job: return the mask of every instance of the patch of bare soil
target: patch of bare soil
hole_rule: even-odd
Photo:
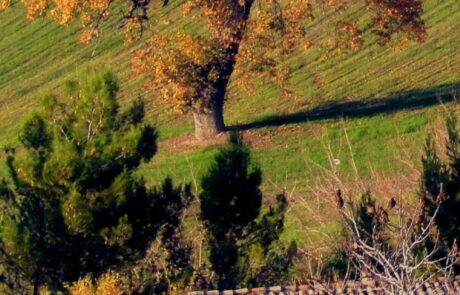
[[[263,149],[274,145],[273,140],[278,137],[282,137],[291,134],[299,134],[299,136],[303,136],[313,133],[314,128],[310,126],[287,125],[285,126],[256,129],[245,131],[242,132],[244,140],[251,148]],[[193,134],[189,134],[178,136],[160,141],[159,146],[160,150],[173,154],[178,154],[198,150],[208,146],[225,144],[228,139],[228,132],[222,132],[214,138],[205,140],[197,140]]]
[[[215,138],[203,140],[197,140],[193,134],[182,135],[171,138],[166,139],[159,142],[159,149],[168,153],[175,154],[183,153],[192,151],[196,150],[212,145],[224,144],[227,140],[228,136],[226,132],[221,132],[223,133],[218,134]]]
[[[182,135],[176,137],[170,138],[160,141],[159,146],[161,150],[176,154],[188,152],[204,148],[208,146],[225,144],[228,139],[228,132],[223,132],[218,134],[215,138],[203,140],[197,140],[193,134]],[[272,132],[260,132],[259,130],[253,131],[248,131],[242,132],[244,140],[250,147],[255,148],[262,148],[269,147],[275,134]]]

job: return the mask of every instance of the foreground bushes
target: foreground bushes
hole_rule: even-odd
[[[8,294],[70,293],[75,295],[88,294],[154,294],[180,292],[186,289],[218,288],[223,289],[290,283],[298,254],[296,243],[280,242],[288,203],[284,194],[280,194],[272,205],[265,207],[261,190],[262,172],[252,160],[250,150],[239,134],[232,133],[228,144],[219,149],[212,164],[201,180],[202,190],[199,194],[199,223],[205,227],[204,263],[192,263],[194,251],[183,233],[187,210],[194,199],[189,186],[177,187],[167,178],[159,188],[149,188],[136,173],[142,162],[151,161],[156,151],[156,130],[143,122],[144,108],[142,101],[135,101],[127,110],[121,111],[116,100],[118,88],[114,75],[108,74],[90,76],[81,83],[69,82],[64,97],[45,97],[43,112],[32,114],[25,122],[19,137],[21,145],[17,148],[6,149],[9,179],[0,182],[0,292]],[[424,276],[438,273],[455,264],[451,249],[458,237],[458,220],[460,176],[460,143],[456,120],[452,116],[448,121],[447,162],[439,157],[433,139],[428,139],[424,158],[420,207],[410,222],[402,222],[407,216],[398,205],[396,214],[392,210],[397,204],[382,205],[367,192],[358,203],[346,201],[338,191],[337,204],[344,222],[344,245],[324,261],[327,267],[322,273],[325,278],[334,273],[344,280],[370,275],[389,279],[393,289],[406,291],[423,281]],[[392,268],[404,272],[415,265],[420,267],[402,275],[409,281],[395,283],[396,279],[385,269]],[[375,255],[389,259],[390,266],[378,260]],[[400,248],[404,241],[417,247]],[[440,233],[442,244],[436,240],[436,232]],[[391,223],[398,218],[399,224]]]
[[[425,147],[425,154],[422,160],[423,166],[423,170],[421,182],[420,198],[424,211],[424,216],[429,218],[433,216],[438,204],[442,201],[443,205],[439,209],[439,213],[435,219],[436,226],[446,247],[449,247],[460,239],[460,136],[456,115],[450,114],[446,120],[447,138],[444,147],[444,154],[442,158],[439,156],[439,152],[433,136],[428,137]]]
[[[20,149],[7,149],[7,162],[11,182],[3,181],[0,188],[0,239],[2,267],[2,281],[17,294],[31,292],[36,295],[41,286],[46,286],[51,290],[63,290],[63,283],[74,281],[87,274],[97,276],[114,267],[123,267],[143,258],[151,242],[165,226],[169,228],[161,233],[171,238],[183,211],[190,201],[191,195],[188,188],[175,188],[169,179],[158,189],[149,189],[135,173],[141,163],[150,160],[156,152],[156,131],[151,126],[143,124],[144,111],[142,102],[135,102],[128,110],[121,112],[116,100],[118,88],[114,75],[107,74],[93,76],[80,84],[72,82],[68,84],[64,100],[48,96],[45,101],[45,112],[31,115],[25,123],[20,135]]]
[[[242,285],[275,284],[289,277],[289,268],[293,261],[295,245],[290,246],[289,255],[286,249],[276,251],[273,247],[284,227],[284,218],[287,207],[287,201],[285,195],[278,195],[276,206],[270,206],[268,211],[261,213],[262,201],[262,193],[259,188],[262,178],[260,169],[252,163],[248,147],[244,144],[240,135],[236,133],[231,133],[229,145],[218,152],[208,172],[202,179],[202,187],[203,191],[200,196],[201,216],[207,231],[208,242],[210,246],[209,259],[217,277],[217,286],[221,289],[231,289]]]
[[[192,251],[181,232],[185,210],[193,199],[189,186],[175,187],[170,179],[166,179],[160,188],[148,188],[136,172],[142,162],[150,161],[156,152],[156,130],[151,126],[143,123],[144,104],[136,100],[126,111],[121,111],[117,101],[118,84],[111,73],[89,75],[83,82],[68,82],[63,97],[48,96],[43,99],[43,112],[31,114],[24,124],[19,137],[21,146],[6,149],[9,179],[1,181],[0,190],[0,283],[2,292],[21,294],[62,291],[74,294],[97,294],[108,288],[113,295],[122,292],[145,294],[170,292],[175,288],[184,289],[205,266],[199,266],[195,273],[190,261]],[[232,287],[242,284],[254,284],[270,280],[274,282],[286,276],[294,254],[284,259],[285,248],[273,247],[283,229],[287,201],[283,195],[278,196],[276,205],[261,213],[262,195],[260,188],[262,172],[251,163],[249,150],[235,133],[229,144],[218,153],[214,164],[202,181],[201,216],[207,230],[211,267],[217,274],[216,281],[209,276],[201,277],[209,286]]]

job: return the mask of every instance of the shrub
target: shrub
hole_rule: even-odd
[[[1,183],[0,196],[0,206],[2,213],[0,220],[0,255],[6,266],[4,273],[6,284],[18,291],[21,284],[26,294],[31,287],[35,295],[40,286],[48,286],[52,291],[62,289],[65,282],[71,282],[87,274],[97,277],[111,267],[120,267],[141,259],[161,229],[167,226],[171,234],[178,225],[182,210],[188,205],[191,196],[189,188],[176,188],[168,178],[160,189],[149,189],[136,173],[141,163],[151,160],[156,151],[157,134],[153,127],[143,123],[143,104],[137,101],[125,111],[121,111],[116,99],[118,88],[115,77],[109,73],[99,75],[91,75],[81,83],[68,83],[65,100],[50,96],[45,99],[45,112],[34,114],[26,121],[20,134],[21,148],[7,150],[7,163],[10,179]]]
[[[435,220],[436,226],[444,242],[446,248],[451,247],[460,237],[460,206],[460,136],[457,119],[452,113],[446,120],[446,126],[448,135],[448,139],[445,144],[446,150],[445,157],[445,161],[441,160],[433,136],[428,136],[425,147],[425,153],[422,159],[423,168],[421,182],[420,197],[426,218],[420,217],[425,224],[433,215],[438,205],[442,202]]]
[[[233,288],[242,283],[251,285],[261,283],[257,276],[261,276],[266,279],[263,283],[268,283],[268,279],[275,282],[273,267],[284,268],[292,262],[291,256],[281,267],[276,260],[286,254],[276,255],[272,248],[273,242],[278,240],[284,225],[284,217],[288,204],[284,195],[278,195],[276,207],[270,206],[266,212],[261,213],[262,201],[262,193],[259,187],[261,183],[261,170],[252,163],[249,148],[244,144],[240,135],[232,132],[229,144],[218,152],[207,174],[203,176],[201,182],[203,191],[200,196],[201,204],[201,217],[207,230],[208,241],[210,250],[209,257],[212,267],[217,276],[217,284],[220,289]],[[287,273],[278,273],[278,279]]]

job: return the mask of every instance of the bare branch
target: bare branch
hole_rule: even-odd
[[[457,260],[458,251],[455,243],[447,254],[440,257],[439,235],[432,238],[432,230],[434,226],[434,221],[440,209],[441,202],[438,203],[433,215],[426,224],[420,224],[416,220],[423,210],[423,204],[418,206],[409,220],[400,205],[398,210],[396,225],[387,223],[375,225],[370,236],[363,236],[363,231],[360,227],[358,219],[355,215],[356,209],[351,201],[341,210],[341,214],[351,234],[350,253],[351,258],[356,267],[362,274],[366,272],[380,282],[384,290],[392,294],[408,294],[415,291],[435,277],[442,275],[445,279],[444,287],[446,291],[453,289],[450,284],[453,277],[453,267]],[[396,244],[392,245],[381,239],[383,232],[378,225],[384,225],[384,230],[390,230],[398,239]],[[374,214],[375,221],[380,222],[379,215],[384,213],[381,206]],[[429,250],[424,246],[429,240],[433,245]],[[420,251],[428,251],[423,253]]]

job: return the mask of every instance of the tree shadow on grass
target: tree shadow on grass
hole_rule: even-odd
[[[315,107],[311,109],[291,114],[279,115],[270,115],[249,123],[239,125],[229,126],[227,130],[233,130],[242,131],[267,127],[274,127],[283,125],[303,123],[303,122],[314,121],[338,118],[352,118],[369,117],[374,115],[395,113],[403,110],[428,107],[433,105],[451,102],[455,100],[460,93],[460,82],[453,84],[446,84],[427,89],[420,89],[399,93],[388,97],[380,98],[370,98],[361,100],[349,101],[341,101],[331,102]]]

